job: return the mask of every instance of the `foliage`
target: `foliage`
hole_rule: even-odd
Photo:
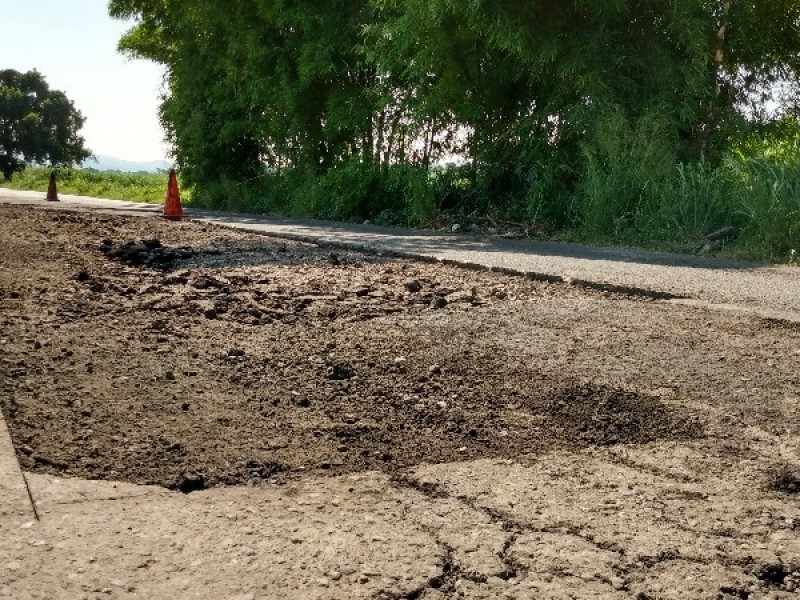
[[[36,71],[22,73],[12,70],[1,70],[0,75],[0,170],[7,181],[25,168],[26,163],[49,164],[56,166],[69,166],[87,159],[91,153],[84,146],[84,140],[78,133],[84,123],[84,118],[62,91],[50,90],[43,76]]]
[[[730,166],[731,175],[740,179],[734,189],[733,205],[737,208],[743,227],[742,246],[745,253],[750,256],[764,257],[779,261],[787,261],[795,254],[800,246],[800,163],[784,164],[763,158],[742,160]]]
[[[577,199],[584,233],[591,237],[618,237],[635,222],[639,220],[648,207],[660,201],[659,192],[672,177],[676,161],[668,124],[663,123],[659,115],[645,115],[632,124],[617,111],[602,116],[593,131],[593,136],[585,141],[582,147],[585,162],[577,193]]]
[[[164,203],[167,182],[167,174],[102,172],[85,169],[56,169],[57,181],[59,193],[154,203]],[[37,190],[43,193],[47,188],[51,169],[31,167],[25,170],[12,180],[4,183],[0,182],[0,187],[25,190]],[[190,196],[185,189],[181,189],[182,200],[188,200]]]
[[[800,65],[800,0],[658,0],[562,1],[456,0],[229,0],[223,11],[215,0],[111,0],[111,15],[137,21],[119,44],[125,53],[165,64],[170,86],[162,105],[162,118],[186,181],[195,187],[197,201],[210,206],[289,212],[327,218],[366,218],[421,223],[444,211],[467,215],[477,211],[540,224],[586,239],[679,244],[733,221],[764,226],[789,205],[775,180],[792,181],[794,166],[771,169],[777,157],[766,149],[791,155],[791,103],[782,129],[763,115],[764,95],[779,81],[797,81]],[[756,195],[764,200],[758,210],[742,203]],[[786,244],[758,243],[771,253]],[[768,192],[780,210],[766,210]]]
[[[717,167],[705,162],[678,165],[671,173],[651,183],[642,194],[620,211],[618,203],[610,207],[615,216],[609,228],[607,219],[589,219],[577,233],[579,239],[690,251],[697,250],[707,233],[732,225],[741,230],[734,246],[726,250],[730,256],[791,263],[800,246],[800,160],[785,162],[772,158],[728,154]],[[598,192],[606,199],[607,189],[601,184]],[[631,179],[636,180],[639,176],[634,172]],[[615,181],[608,187],[613,189]]]

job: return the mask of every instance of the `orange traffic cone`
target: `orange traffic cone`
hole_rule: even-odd
[[[46,198],[47,201],[59,201],[58,194],[57,195],[56,176],[55,171],[53,171],[50,176]]]
[[[174,220],[185,218],[185,216],[181,205],[176,173],[174,167],[169,174],[169,180],[162,217],[167,219]]]

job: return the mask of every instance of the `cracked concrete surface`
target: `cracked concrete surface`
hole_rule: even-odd
[[[407,598],[675,598],[793,598],[800,580],[800,505],[797,498],[768,491],[765,476],[776,450],[762,433],[747,439],[753,456],[738,462],[717,454],[704,441],[547,454],[527,466],[505,460],[483,460],[447,465],[421,465],[402,479],[376,473],[297,481],[286,486],[214,489],[185,496],[158,488],[28,475],[43,521],[20,515],[2,518],[0,596],[12,598],[371,598],[385,600]]]
[[[442,556],[433,536],[418,521],[402,517],[415,509],[417,499],[394,489],[383,474],[367,474],[320,481],[307,481],[279,488],[227,488],[184,496],[159,489],[122,484],[60,480],[32,474],[32,485],[43,520],[6,523],[2,545],[5,555],[14,559],[0,563],[0,596],[15,598],[169,597],[188,598],[367,598],[419,588],[441,574]]]
[[[659,444],[641,448],[620,448],[548,455],[527,466],[505,461],[479,461],[459,465],[419,467],[414,474],[417,489],[435,491],[432,497],[455,497],[473,510],[491,516],[502,530],[514,532],[501,556],[514,576],[503,580],[485,571],[486,583],[464,580],[470,598],[707,598],[730,597],[769,598],[795,597],[800,566],[800,505],[796,499],[766,490],[766,465],[775,459],[774,449],[755,440],[750,441],[755,458],[733,462],[717,455],[702,442],[686,444]],[[780,572],[778,579],[769,576],[771,569]]]

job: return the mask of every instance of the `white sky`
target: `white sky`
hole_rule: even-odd
[[[109,155],[128,160],[147,161],[166,158],[166,148],[157,115],[163,71],[161,67],[147,61],[126,59],[116,51],[116,43],[131,24],[113,20],[107,14],[107,0],[0,0],[0,69],[13,69],[21,71],[36,69],[43,74],[51,88],[63,91],[87,119],[82,133],[93,153]]]

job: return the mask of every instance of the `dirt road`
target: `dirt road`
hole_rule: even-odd
[[[211,224],[0,205],[0,378],[3,414],[41,521],[7,510],[0,550],[0,592],[12,597],[517,598],[793,598],[800,576],[800,326],[771,312],[719,310],[650,297],[317,246],[234,231]]]

